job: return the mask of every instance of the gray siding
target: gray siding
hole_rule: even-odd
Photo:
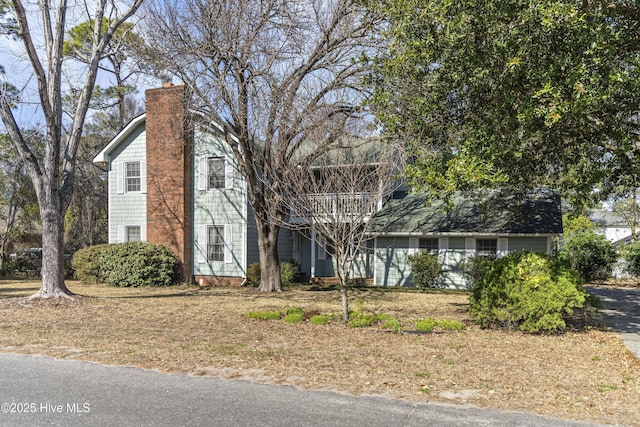
[[[118,193],[118,183],[117,164],[123,162],[146,162],[146,128],[144,124],[140,124],[128,137],[126,141],[119,145],[110,155],[108,178],[109,209],[108,218],[109,229],[108,238],[109,243],[120,243],[119,229],[123,226],[140,226],[144,237],[146,228],[146,194],[142,192],[130,192]]]

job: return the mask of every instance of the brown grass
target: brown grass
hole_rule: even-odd
[[[306,388],[337,390],[355,394],[376,394],[418,402],[441,401],[512,410],[604,423],[640,426],[640,363],[613,334],[600,330],[575,331],[560,335],[533,335],[495,330],[482,330],[471,323],[467,310],[468,294],[461,293],[386,292],[374,289],[351,291],[352,307],[366,313],[385,313],[397,317],[409,331],[415,320],[429,317],[460,320],[468,326],[463,332],[411,333],[394,334],[375,327],[356,329],[337,323],[321,326],[304,323],[288,324],[281,320],[263,321],[244,318],[244,313],[255,310],[300,307],[307,311],[339,312],[339,293],[332,291],[293,290],[275,294],[261,294],[249,289],[176,287],[160,289],[123,289],[70,283],[70,289],[84,296],[76,303],[65,301],[28,302],[23,298],[37,291],[38,283],[0,281],[0,351],[38,354],[197,375],[214,375],[229,378],[247,378],[277,384],[292,384]]]

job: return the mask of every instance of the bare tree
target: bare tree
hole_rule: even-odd
[[[361,89],[361,81],[369,66],[365,59],[378,42],[370,31],[377,21],[353,0],[230,0],[226,1],[186,0],[174,5],[159,2],[150,6],[148,27],[144,38],[152,48],[150,52],[159,72],[167,72],[181,79],[193,95],[193,104],[212,120],[225,126],[230,133],[227,142],[233,151],[249,190],[248,197],[257,225],[261,273],[260,291],[277,291],[281,289],[277,246],[278,232],[287,214],[280,180],[300,163],[325,151],[333,145],[347,122],[359,112],[364,95]],[[315,145],[311,148],[308,141],[313,133]]]
[[[366,268],[362,264],[369,253],[368,242],[372,239],[367,233],[367,224],[369,220],[398,187],[402,183],[399,176],[402,170],[404,155],[398,146],[395,147],[376,139],[346,140],[342,147],[333,150],[315,159],[310,163],[299,167],[286,177],[286,186],[289,194],[295,195],[288,199],[291,211],[289,227],[296,228],[311,238],[313,251],[317,242],[332,255],[334,265],[340,284],[343,320],[349,321],[348,287],[357,267]]]
[[[64,217],[73,193],[75,172],[75,161],[83,127],[97,75],[99,63],[103,59],[105,49],[116,32],[140,7],[142,0],[123,1],[103,0],[94,1],[39,0],[35,3],[18,0],[12,0],[8,2],[16,19],[16,35],[21,41],[37,86],[38,100],[45,123],[45,136],[44,149],[40,153],[30,144],[12,111],[12,103],[4,90],[0,91],[0,116],[18,154],[26,164],[27,172],[35,187],[42,224],[42,247],[43,251],[42,286],[33,297],[47,298],[72,295],[64,281],[63,243]],[[93,22],[92,44],[77,96],[73,96],[73,108],[68,117],[64,115],[62,98],[66,88],[63,82],[63,46],[71,20]],[[110,25],[106,29],[102,27],[103,18],[107,18]]]

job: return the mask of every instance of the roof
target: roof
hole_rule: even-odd
[[[385,205],[369,222],[369,233],[376,235],[427,235],[434,234],[467,235],[475,234],[490,235],[554,235],[562,233],[562,215],[560,199],[556,193],[546,190],[541,190],[527,194],[505,194],[497,191],[487,192],[482,196],[460,193],[453,194],[449,201],[438,199],[429,201],[425,195],[410,194],[400,199],[391,199]]]

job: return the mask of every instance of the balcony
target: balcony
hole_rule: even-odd
[[[298,224],[315,222],[367,222],[370,218],[381,206],[381,200],[373,194],[364,192],[356,193],[320,194],[310,194],[304,199],[297,199],[293,201],[290,213],[290,222]]]

